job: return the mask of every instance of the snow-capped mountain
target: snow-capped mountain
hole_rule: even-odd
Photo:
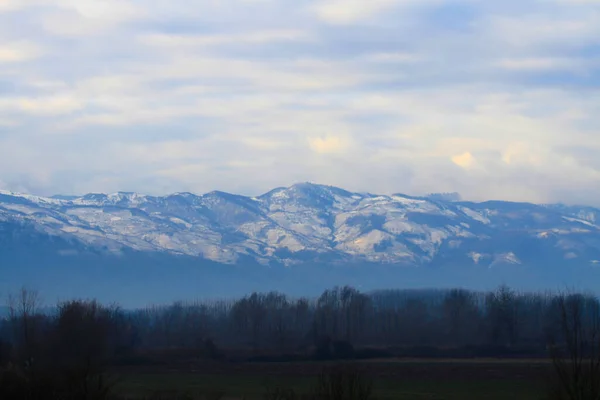
[[[258,197],[248,197],[216,191],[199,196],[189,193],[176,193],[162,198],[131,193],[89,194],[81,197],[57,196],[50,198],[0,191],[0,248],[28,239],[22,232],[17,240],[14,231],[29,232],[62,242],[60,254],[92,250],[115,254],[128,251],[174,254],[202,258],[225,264],[234,264],[251,260],[264,265],[282,264],[287,266],[310,262],[346,263],[361,262],[408,265],[467,264],[490,268],[506,265],[540,264],[546,262],[585,265],[600,264],[600,210],[590,207],[574,207],[562,205],[540,205],[494,201],[480,203],[462,202],[457,194],[441,194],[417,197],[400,194],[382,195],[349,192],[339,188],[301,182],[288,188],[277,188]],[[36,244],[33,240],[26,245],[34,253]],[[73,249],[65,248],[64,243],[71,244]]]

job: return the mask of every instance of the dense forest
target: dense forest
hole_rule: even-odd
[[[573,343],[572,333],[597,335],[600,318],[600,301],[590,294],[518,293],[503,285],[494,291],[485,293],[462,290],[392,290],[362,293],[351,287],[337,287],[326,291],[318,298],[290,298],[280,293],[253,293],[241,299],[174,303],[167,306],[156,306],[135,310],[125,310],[116,305],[103,305],[93,300],[72,300],[44,309],[38,293],[24,289],[8,298],[8,315],[0,321],[0,366],[29,380],[38,371],[67,371],[59,379],[88,379],[101,373],[107,365],[139,363],[151,363],[158,352],[169,352],[172,358],[182,357],[211,360],[240,361],[320,360],[395,357],[548,357],[550,351]],[[586,342],[580,352],[595,356],[595,342]]]

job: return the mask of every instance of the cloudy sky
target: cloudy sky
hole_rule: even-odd
[[[421,193],[455,191],[474,201],[491,198],[540,202],[559,201],[600,205],[600,0],[0,0],[0,188],[39,194],[133,191],[154,194],[188,191],[201,193],[216,189],[254,195],[275,187],[306,181],[336,185],[355,191]]]

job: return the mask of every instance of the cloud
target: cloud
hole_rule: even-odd
[[[565,3],[571,5],[578,5],[576,4],[583,5],[596,4],[600,4],[600,0],[554,0],[558,3]]]
[[[486,2],[475,0],[308,0],[288,1],[210,0],[167,2],[160,0],[21,0],[0,2],[0,180],[5,188],[46,194],[130,190],[156,194],[181,191],[203,192],[218,189],[256,195],[271,188],[300,181],[322,182],[356,190],[385,193],[459,191],[466,199],[483,200],[491,197],[525,201],[573,201],[600,205],[600,164],[596,161],[600,107],[600,4],[589,1],[524,1]]]
[[[378,63],[411,63],[419,61],[419,57],[417,55],[409,53],[393,52],[384,52],[382,53],[376,53],[369,55],[365,56],[365,61],[369,62]]]
[[[471,167],[474,163],[475,161],[473,156],[470,152],[466,152],[459,155],[454,156],[451,158],[452,162],[462,168],[467,169]]]
[[[27,114],[38,115],[52,115],[69,114],[80,109],[84,106],[74,98],[67,96],[58,96],[50,96],[39,98],[12,98],[4,100],[0,100],[0,109],[6,110],[10,109]]]
[[[328,0],[318,3],[314,8],[316,15],[321,19],[327,22],[335,24],[343,24],[352,23],[362,19],[366,19],[374,16],[396,5],[397,0],[372,0],[367,2],[358,0]]]
[[[30,5],[35,2],[32,1],[22,0],[4,0],[0,1],[0,12],[13,12],[29,5]]]
[[[339,25],[350,24],[372,19],[379,16],[383,13],[399,9],[413,8],[455,2],[456,0],[374,0],[367,1],[353,0],[319,0],[314,4],[313,9],[317,17],[323,21],[332,24]]]
[[[298,30],[271,30],[267,31],[248,32],[235,34],[192,35],[164,34],[151,34],[140,37],[139,39],[141,43],[151,46],[177,47],[200,48],[208,46],[213,46],[231,44],[260,44],[276,42],[297,41],[310,39],[310,35],[306,32]]]
[[[521,16],[507,15],[490,15],[484,23],[488,26],[487,33],[513,46],[517,49],[521,49],[535,46],[542,47],[566,46],[579,47],[595,43],[600,43],[599,32],[600,34],[600,10],[596,8],[592,10],[579,8],[575,9],[567,9],[567,4],[558,10],[551,7],[547,10],[543,9],[537,13],[529,13]]]
[[[584,68],[586,60],[565,58],[545,58],[542,57],[538,58],[520,58],[506,59],[499,61],[498,65],[504,69],[516,71],[530,71],[575,70],[580,70]]]
[[[146,14],[144,8],[135,5],[128,1],[106,0],[79,0],[77,1],[59,1],[56,8],[51,12],[44,14],[41,18],[41,22],[45,31],[53,35],[70,37],[74,36],[89,35],[96,35],[101,34],[109,30],[117,29],[119,26],[143,17]]]
[[[8,42],[0,43],[0,63],[15,63],[30,60],[41,56],[42,51],[35,43],[24,41],[18,41],[14,42]]]
[[[334,136],[330,136],[323,138],[319,137],[315,138],[310,138],[309,143],[312,150],[318,153],[338,153],[342,151],[347,147],[347,143],[344,142],[340,137]]]

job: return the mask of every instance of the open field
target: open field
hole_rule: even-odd
[[[375,397],[382,399],[543,399],[548,390],[552,368],[548,362],[539,360],[423,360],[413,359],[360,362],[358,366],[365,369],[374,380]],[[228,398],[262,399],[269,388],[292,388],[298,393],[308,393],[317,375],[327,363],[306,362],[302,363],[204,363],[163,367],[118,368],[113,373],[121,378],[118,391],[127,396],[137,396],[148,395],[158,391],[167,392],[188,392],[192,394],[225,393]]]

